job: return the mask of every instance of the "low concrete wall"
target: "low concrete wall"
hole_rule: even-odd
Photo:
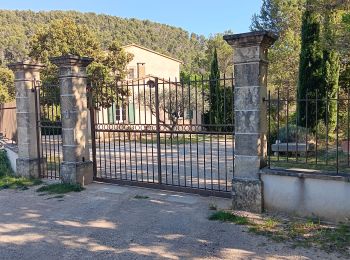
[[[350,219],[350,176],[334,176],[323,174],[316,172],[273,170],[263,170],[261,173],[261,178],[263,182],[263,188],[264,206],[267,211],[273,211],[284,212],[304,217],[318,217],[325,220],[338,222],[345,221]]]
[[[11,149],[6,147],[5,146],[6,153],[11,165],[11,167],[14,173],[15,171],[16,173],[16,161],[18,157],[18,153],[17,153]]]

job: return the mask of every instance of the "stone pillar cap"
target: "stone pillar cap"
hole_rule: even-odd
[[[9,69],[14,70],[12,71],[24,70],[28,70],[39,71],[46,67],[46,66],[40,63],[36,62],[32,60],[24,60],[26,61],[17,62],[8,64]]]
[[[85,67],[89,65],[94,59],[89,57],[84,57],[68,54],[70,55],[66,55],[57,57],[50,58],[50,61],[54,64],[58,66],[78,66]]]
[[[263,46],[267,48],[271,46],[278,38],[279,37],[271,32],[265,31],[257,31],[255,32],[251,32],[238,34],[228,35],[224,35],[223,38],[225,40],[233,47],[240,47],[259,46]]]

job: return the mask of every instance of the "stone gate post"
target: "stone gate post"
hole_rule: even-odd
[[[39,169],[40,163],[38,155],[40,147],[37,146],[38,135],[40,135],[40,131],[36,126],[36,110],[35,106],[37,98],[34,89],[34,81],[40,81],[40,72],[45,66],[29,61],[25,61],[23,62],[13,63],[8,66],[14,72],[15,76],[16,102],[16,109],[18,145],[18,158],[16,161],[16,175],[24,177],[30,177],[39,178]]]
[[[62,130],[62,145],[63,159],[60,170],[61,178],[64,183],[77,183],[84,185],[91,183],[93,178],[93,165],[89,155],[88,120],[87,94],[86,93],[87,80],[86,67],[91,63],[93,59],[85,57],[80,57],[72,55],[51,58],[50,61],[59,67],[60,100],[61,106]]]
[[[235,92],[234,90],[235,106],[235,159],[233,185],[233,208],[239,210],[246,210],[259,213],[263,210],[262,185],[259,175],[259,170],[266,165],[267,145],[266,134],[267,130],[266,107],[263,100],[267,94],[267,73],[268,63],[267,58],[268,48],[275,42],[276,38],[273,34],[266,32],[251,32],[241,34],[229,35],[225,35],[224,38],[235,50],[233,60],[234,58]]]

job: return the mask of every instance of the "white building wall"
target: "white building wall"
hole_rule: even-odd
[[[125,51],[134,55],[133,60],[128,64],[127,68],[134,68],[136,77],[137,67],[137,63],[145,63],[145,75],[151,75],[166,79],[168,80],[170,78],[171,81],[179,80],[180,74],[180,62],[152,52],[133,45],[128,46],[124,47]]]

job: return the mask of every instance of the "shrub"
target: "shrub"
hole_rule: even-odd
[[[6,152],[5,150],[0,150],[0,177],[5,176],[12,175],[12,169],[9,161],[7,157]]]
[[[307,142],[314,140],[314,137],[307,128],[302,127],[295,125],[290,125],[292,124],[281,127],[278,131],[278,136],[276,137],[281,143],[285,143],[300,142],[298,143],[309,141]]]

